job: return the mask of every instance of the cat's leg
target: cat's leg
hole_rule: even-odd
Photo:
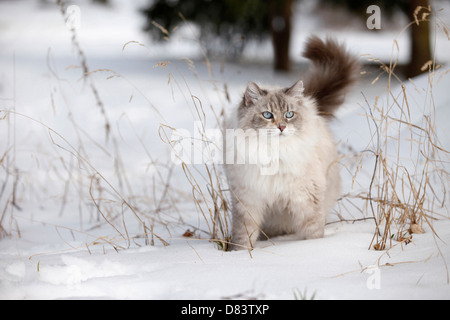
[[[324,237],[324,232],[326,220],[326,213],[323,208],[324,200],[324,194],[317,185],[318,184],[313,183],[311,188],[307,190],[306,189],[294,199],[291,203],[290,209],[292,213],[294,231],[298,239],[315,239]]]
[[[299,227],[298,231],[302,236],[302,238],[307,240],[310,239],[316,239],[324,237],[324,231],[326,222],[322,213],[320,212],[315,212],[314,214],[304,219]]]
[[[251,250],[260,233],[263,216],[263,209],[259,206],[252,203],[244,203],[239,200],[233,202],[232,217],[232,234],[230,250]]]
[[[314,210],[311,210],[310,204],[301,203],[297,205],[295,210],[292,214],[292,227],[295,239],[301,240],[322,238],[324,236],[325,220],[321,212],[314,212]]]
[[[326,179],[317,179],[310,184],[310,187],[306,193],[308,199],[310,203],[305,207],[309,208],[312,207],[313,211],[306,211],[301,227],[301,232],[305,239],[313,239],[322,238],[324,235],[325,226],[327,218],[336,202],[340,193],[340,175],[336,161],[328,167]]]

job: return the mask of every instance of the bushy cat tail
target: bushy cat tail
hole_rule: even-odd
[[[349,53],[344,46],[333,39],[329,38],[324,41],[314,35],[308,39],[303,56],[311,60],[312,66],[304,81],[305,95],[313,97],[317,101],[319,113],[325,117],[332,117],[337,108],[344,102],[346,90],[357,81],[360,73],[360,65],[357,57]]]

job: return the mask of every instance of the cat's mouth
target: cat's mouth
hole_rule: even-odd
[[[272,129],[268,130],[268,134],[271,136],[277,137],[275,136],[282,137],[288,137],[293,135],[295,131],[295,129],[290,129],[284,128],[286,129],[281,130],[279,128],[275,129]]]

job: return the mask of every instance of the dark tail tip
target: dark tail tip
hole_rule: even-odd
[[[329,38],[323,41],[315,35],[308,39],[303,56],[312,61],[312,67],[305,80],[305,95],[313,97],[317,101],[319,113],[326,117],[331,117],[339,106],[344,102],[345,94],[350,86],[358,80],[360,72],[360,66],[358,58],[347,51],[344,45],[338,43],[336,40]]]

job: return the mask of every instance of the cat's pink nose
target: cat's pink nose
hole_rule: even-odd
[[[281,125],[278,127],[281,132],[283,132],[285,130],[286,126]]]

